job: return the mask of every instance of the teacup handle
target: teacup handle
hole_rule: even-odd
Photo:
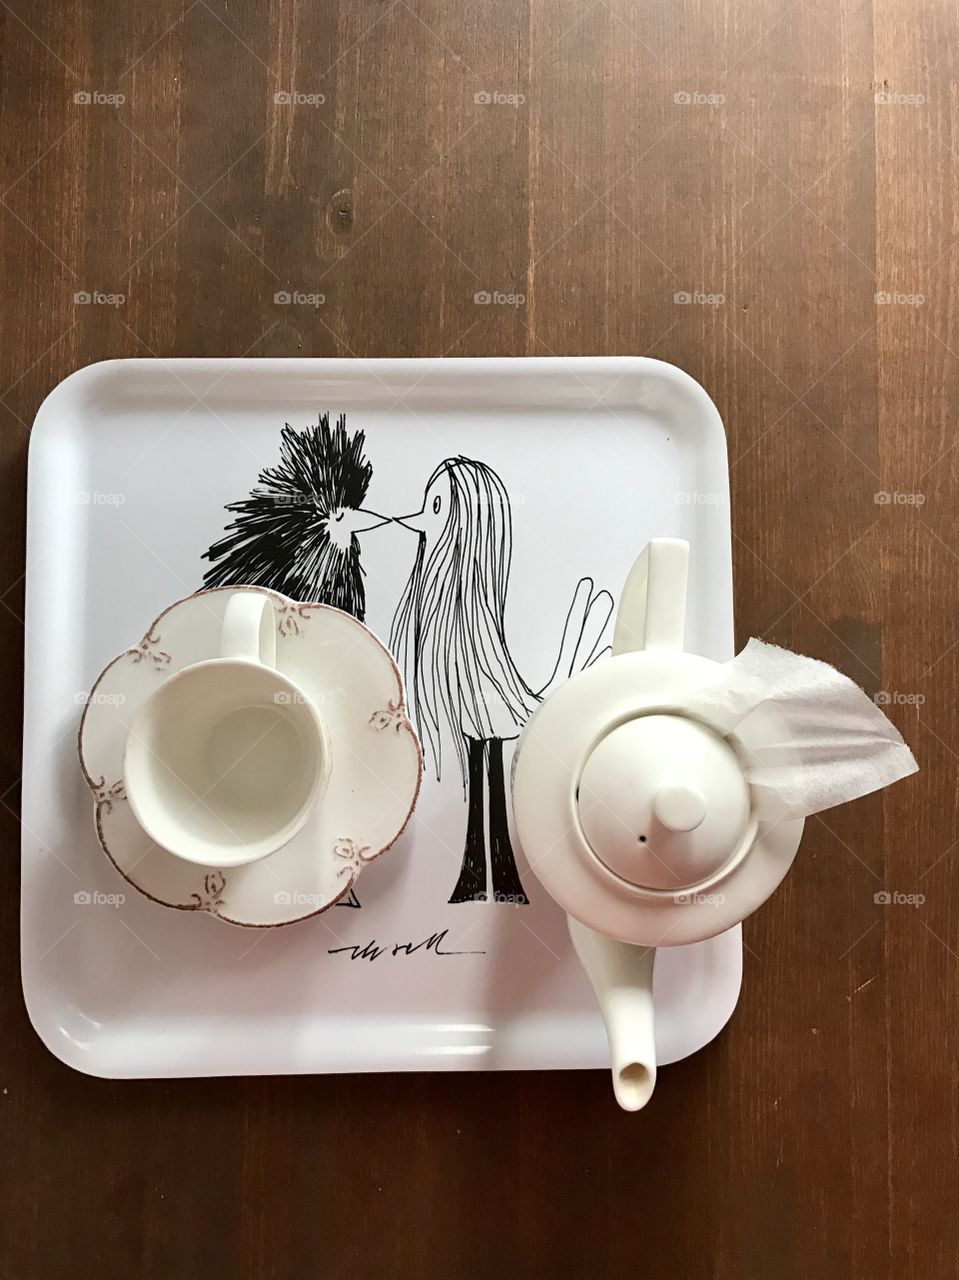
[[[251,591],[237,591],[228,598],[223,617],[220,650],[221,657],[254,661],[271,668],[276,668],[276,627],[272,600],[264,594]]]

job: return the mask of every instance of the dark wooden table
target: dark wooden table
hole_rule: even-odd
[[[959,515],[958,132],[959,17],[953,6],[888,0],[693,0],[510,2],[503,0],[159,0],[131,3],[0,0],[2,135],[0,409],[3,476],[0,602],[3,683],[0,1274],[3,1280],[360,1277],[628,1276],[927,1279],[959,1275],[956,1193],[959,916],[956,856]],[[920,776],[810,822],[794,875],[747,927],[744,995],[729,1029],[703,1053],[663,1071],[652,1106],[635,1117],[617,1112],[601,1073],[311,1078],[115,1083],[75,1075],[44,1050],[24,1014],[18,975],[18,831],[25,479],[29,427],[43,395],[74,368],[108,356],[538,355],[651,353],[690,371],[714,396],[727,426],[732,474],[738,640],[760,635],[835,663],[888,705],[922,763]],[[273,293],[289,287],[326,294],[322,308],[274,306]],[[525,306],[475,306],[478,290],[524,294]],[[124,293],[124,305],[75,305],[76,292]],[[882,891],[924,895],[922,906],[876,905]]]

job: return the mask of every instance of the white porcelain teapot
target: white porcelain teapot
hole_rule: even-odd
[[[533,871],[567,915],[573,943],[599,999],[608,1033],[615,1097],[625,1110],[639,1110],[652,1094],[656,1075],[652,983],[655,948],[701,941],[736,925],[768,898],[786,874],[797,852],[805,814],[863,793],[914,770],[915,762],[896,732],[861,690],[825,664],[751,641],[742,657],[759,651],[781,685],[782,702],[812,722],[811,729],[782,714],[749,663],[721,664],[683,650],[689,545],[681,540],[651,540],[628,577],[616,619],[612,657],[571,678],[545,700],[527,723],[514,760],[512,795],[517,836]],[[851,726],[850,747],[828,721],[841,708]],[[834,756],[854,761],[837,784]],[[740,687],[732,694],[728,674],[735,669]]]

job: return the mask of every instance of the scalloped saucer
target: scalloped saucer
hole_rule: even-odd
[[[100,675],[89,696],[79,728],[80,763],[94,797],[96,826],[101,846],[124,878],[144,895],[162,905],[188,911],[204,911],[235,925],[266,927],[294,922],[325,911],[350,891],[363,867],[390,848],[405,828],[417,799],[422,773],[422,756],[417,737],[406,715],[401,677],[390,653],[370,630],[347,614],[329,606],[298,603],[262,588],[225,587],[198,593],[172,605],[153,622],[140,642],[114,659]],[[277,622],[277,669],[299,684],[317,705],[327,725],[332,747],[332,765],[328,791],[302,831],[284,847],[257,862],[222,870],[193,866],[153,843],[132,814],[123,786],[123,754],[128,730],[144,702],[165,678],[196,662],[217,656],[225,602],[236,590],[255,590],[274,600]]]

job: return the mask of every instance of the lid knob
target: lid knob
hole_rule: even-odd
[[[683,784],[674,784],[661,787],[654,796],[652,806],[654,816],[664,827],[677,832],[689,832],[701,825],[706,815],[706,801],[701,791],[694,786]]]

